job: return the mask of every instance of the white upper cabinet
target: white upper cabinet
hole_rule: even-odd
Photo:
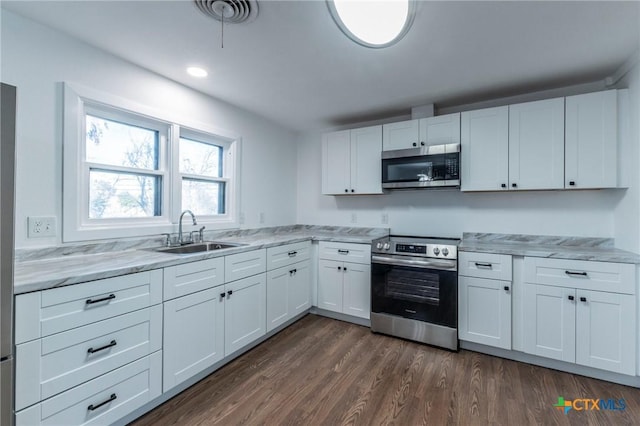
[[[616,90],[606,91],[566,97],[565,162],[565,188],[571,189],[594,188],[611,188],[617,186],[617,94]]]
[[[454,144],[460,143],[460,123],[461,113],[454,113],[445,115],[431,117],[420,119],[419,127],[420,131],[420,143],[424,142],[427,145]]]
[[[509,106],[509,183],[510,189],[559,189],[564,188],[564,97],[518,104]]]
[[[353,194],[382,194],[381,176],[382,125],[363,128],[327,133],[322,136],[322,193],[326,195]]]
[[[411,120],[383,125],[383,151],[415,148],[421,146],[460,143],[460,113],[455,113],[444,115]]]
[[[461,113],[461,191],[489,191],[507,189],[508,177],[509,127],[509,111],[507,106],[465,112]]]
[[[383,125],[383,151],[413,148],[419,146],[420,138],[420,120],[416,119],[393,123]]]

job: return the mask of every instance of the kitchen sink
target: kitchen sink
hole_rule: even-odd
[[[223,242],[203,242],[201,243],[196,243],[173,247],[167,247],[157,248],[153,250],[155,251],[164,253],[177,254],[191,254],[212,251],[243,246],[248,245],[246,244]]]

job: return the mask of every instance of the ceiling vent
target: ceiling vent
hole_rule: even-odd
[[[194,0],[195,4],[204,14],[224,23],[236,23],[251,22],[257,17],[258,11],[258,5],[256,0]]]

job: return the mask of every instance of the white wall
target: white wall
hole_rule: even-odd
[[[1,81],[18,86],[16,208],[16,248],[60,244],[60,220],[62,209],[62,81],[73,82],[145,105],[213,126],[243,136],[240,210],[245,216],[244,227],[271,226],[295,223],[296,138],[295,133],[258,116],[178,84],[63,34],[7,11],[3,9],[1,19]],[[27,239],[27,216],[57,216],[58,236],[52,239]],[[265,213],[265,224],[259,223],[260,211]]]
[[[481,232],[600,237],[615,238],[616,247],[640,253],[640,171],[638,167],[640,156],[640,65],[636,65],[620,82],[618,88],[628,87],[628,102],[621,104],[621,125],[624,130],[620,156],[621,178],[627,189],[570,191],[548,191],[477,193],[464,193],[457,191],[438,191],[428,190],[396,191],[376,196],[321,196],[321,134],[317,132],[302,134],[298,150],[298,206],[297,219],[298,223],[337,225],[372,226],[389,226],[393,234],[460,237],[463,232]],[[574,94],[575,90],[586,91],[587,86],[568,87],[565,94]],[[594,91],[605,89],[600,82],[590,85]],[[383,223],[382,214],[388,215],[388,224]],[[555,91],[554,96],[559,96],[560,91]]]

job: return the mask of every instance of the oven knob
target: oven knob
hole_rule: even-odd
[[[443,248],[442,250],[442,254],[445,256],[447,256],[449,254],[449,250],[447,248]]]
[[[389,250],[390,248],[390,244],[388,243],[384,243],[383,247],[385,250]]]
[[[382,242],[378,242],[376,245],[377,250],[378,249],[382,249],[383,245],[383,243]]]
[[[438,247],[434,247],[433,252],[436,256],[437,255],[441,252],[440,251]]]

